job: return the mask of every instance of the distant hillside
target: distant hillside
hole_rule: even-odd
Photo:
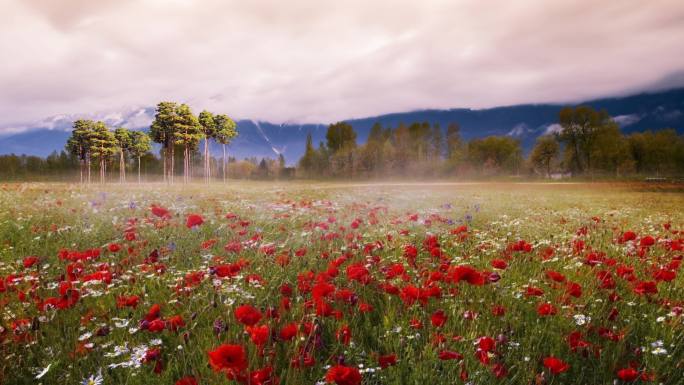
[[[444,129],[450,122],[457,122],[461,127],[462,137],[469,139],[493,135],[509,135],[520,139],[525,149],[529,149],[539,135],[556,130],[558,113],[563,105],[545,104],[519,105],[477,110],[468,109],[426,110],[388,114],[379,116],[348,120],[358,133],[359,142],[364,142],[373,123],[379,122],[384,126],[395,126],[402,122],[407,124],[415,121],[437,123]],[[624,132],[644,131],[650,129],[674,128],[680,133],[684,133],[684,88],[660,92],[594,100],[580,103],[607,110],[621,126]],[[275,124],[250,120],[238,120],[239,135],[229,147],[229,155],[241,158],[250,156],[263,157],[273,157],[282,152],[289,164],[294,164],[303,154],[306,136],[310,131],[316,145],[325,139],[327,124]],[[0,137],[0,154],[12,153],[44,156],[55,150],[61,150],[68,136],[72,121],[79,117],[73,116],[58,116],[25,126],[26,132]],[[137,129],[146,129],[152,120],[154,108],[142,108],[90,118],[103,119],[112,126],[124,126]],[[221,152],[219,146],[212,146],[212,152],[218,156]]]

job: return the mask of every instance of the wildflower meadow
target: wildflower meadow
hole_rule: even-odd
[[[0,192],[0,384],[177,384],[236,384],[265,385],[288,384],[386,385],[397,384],[684,384],[684,282],[680,273],[684,249],[684,195],[673,188],[633,184],[508,184],[504,183],[380,184],[233,182],[226,184],[171,186],[160,184],[92,186],[50,183],[2,184]]]

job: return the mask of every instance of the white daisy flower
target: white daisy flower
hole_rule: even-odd
[[[81,381],[81,385],[102,385],[104,380],[100,369],[97,374],[98,375],[92,375],[86,378]]]

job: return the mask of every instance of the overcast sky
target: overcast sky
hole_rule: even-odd
[[[638,91],[670,82],[665,77],[681,75],[684,66],[684,4],[683,0],[603,1],[448,1],[430,0],[392,1],[347,0],[327,1],[277,0],[273,1],[177,0],[0,0],[0,129],[53,115],[109,111],[136,106],[151,106],[164,99],[188,102],[197,112],[204,108],[234,116],[278,122],[329,122],[341,119],[426,108],[485,107],[531,102],[565,102]]]

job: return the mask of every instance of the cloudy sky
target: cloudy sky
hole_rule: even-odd
[[[0,0],[0,126],[0,130],[53,115],[111,111],[139,106],[150,106],[163,99],[187,102],[196,110],[206,108],[234,116],[278,122],[328,122],[340,119],[425,108],[487,107],[528,102],[565,102],[684,84],[684,4],[681,0],[547,1],[336,0],[238,1],[216,0]]]

